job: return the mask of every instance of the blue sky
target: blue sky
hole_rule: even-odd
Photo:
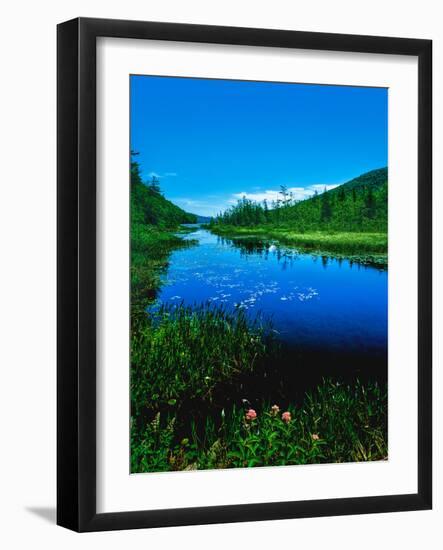
[[[143,178],[148,180],[153,173],[160,178],[160,185],[166,197],[187,211],[203,215],[213,215],[231,205],[244,195],[254,200],[275,199],[281,185],[288,186],[296,198],[302,199],[312,195],[314,191],[333,187],[367,171],[387,165],[388,134],[387,129],[387,89],[353,87],[165,77],[131,76],[131,149],[138,151]]]

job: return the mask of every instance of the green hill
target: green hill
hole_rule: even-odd
[[[387,232],[387,198],[388,194],[387,183],[388,178],[387,167],[366,173],[352,180],[333,189],[296,204],[277,209],[273,213],[274,222],[288,222],[294,229],[303,230],[323,230],[369,232]]]
[[[160,189],[158,180],[154,178],[147,184],[142,182],[139,164],[132,157],[130,174],[131,188],[131,226],[130,230],[131,240],[131,314],[136,317],[140,314],[144,317],[146,305],[154,299],[160,284],[160,277],[167,265],[170,253],[175,250],[193,245],[192,241],[182,239],[177,233],[182,223],[195,223],[197,217],[184,211],[163,196]]]
[[[387,215],[388,177],[387,168],[381,168],[364,174],[345,183],[333,189],[299,202],[294,201],[286,188],[281,188],[281,199],[271,204],[254,202],[244,198],[236,205],[217,217],[213,224],[245,227],[270,225],[275,226],[284,226],[298,232],[314,231],[369,232],[385,233],[387,229]]]
[[[343,184],[331,191],[332,192],[336,191],[341,188],[347,190],[364,188],[366,186],[371,186],[374,188],[380,187],[387,183],[388,177],[388,171],[387,167],[383,167],[385,168],[376,169],[365,173]]]
[[[208,216],[196,215],[197,220],[196,223],[206,224],[210,223],[213,218],[210,216]]]
[[[165,198],[161,192],[157,181],[154,177],[151,182],[147,184],[143,183],[141,178],[139,164],[133,160],[131,163],[131,223],[133,226],[137,224],[144,224],[157,227],[163,229],[176,229],[181,223],[195,223],[198,218],[194,215],[186,212]]]

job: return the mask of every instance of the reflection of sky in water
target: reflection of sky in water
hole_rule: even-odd
[[[185,238],[198,239],[200,245],[172,253],[167,272],[163,277],[163,285],[160,291],[158,303],[184,303],[189,305],[206,302],[222,305],[227,308],[239,307],[254,317],[259,313],[271,317],[275,328],[285,340],[330,347],[369,350],[383,350],[387,344],[387,272],[352,264],[347,261],[328,260],[276,246],[271,244],[246,253],[244,248],[234,246],[202,229],[197,230]]]

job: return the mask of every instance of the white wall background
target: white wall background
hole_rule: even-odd
[[[439,465],[443,463],[441,422],[443,409],[437,398],[441,395],[443,378],[438,370],[441,359],[441,290],[435,287],[435,349],[434,364],[435,464],[434,473],[435,499],[433,512],[422,512],[193,527],[79,535],[55,526],[55,266],[55,192],[56,54],[55,27],[57,23],[78,16],[83,16],[293,29],[300,30],[430,38],[434,40],[434,218],[443,206],[442,180],[443,164],[440,154],[443,149],[443,35],[441,2],[437,0],[372,0],[366,3],[347,0],[318,0],[314,1],[276,0],[269,2],[254,0],[165,0],[154,3],[131,0],[17,1],[4,4],[2,10],[1,53],[0,120],[2,160],[0,164],[0,248],[1,254],[0,283],[0,407],[1,437],[0,466],[0,540],[7,549],[34,547],[94,548],[99,544],[110,548],[131,547],[213,549],[311,548],[348,549],[439,547],[442,539],[443,491]],[[441,248],[442,222],[435,219],[435,281],[442,277]]]

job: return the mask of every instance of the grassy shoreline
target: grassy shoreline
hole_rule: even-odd
[[[176,233],[188,233],[185,228],[163,228],[142,224],[132,224],[131,229],[131,312],[132,316],[140,314],[144,315],[146,307],[155,300],[158,289],[161,283],[161,276],[167,268],[170,255],[173,251],[194,246],[196,241],[184,239]]]
[[[190,230],[133,224],[131,235],[131,302],[131,472],[150,472],[299,464],[385,460],[387,450],[386,388],[370,383],[363,385],[358,381],[342,384],[335,380],[327,380],[312,389],[300,403],[291,393],[283,402],[270,403],[255,395],[247,395],[255,404],[253,414],[234,397],[235,389],[241,376],[262,376],[269,365],[277,360],[278,343],[271,338],[266,327],[249,322],[241,311],[228,312],[216,307],[203,306],[166,308],[147,314],[146,307],[154,301],[171,253],[175,250],[194,245],[195,241],[183,239],[179,234]],[[248,236],[241,230],[239,237]],[[275,405],[283,408],[276,412]]]
[[[220,236],[233,239],[240,238],[254,238],[277,241],[283,244],[321,255],[326,255],[345,258],[370,264],[387,265],[387,233],[337,232],[313,231],[303,233],[297,232],[288,227],[280,226],[259,226],[247,227],[214,225],[206,227],[213,233]]]

